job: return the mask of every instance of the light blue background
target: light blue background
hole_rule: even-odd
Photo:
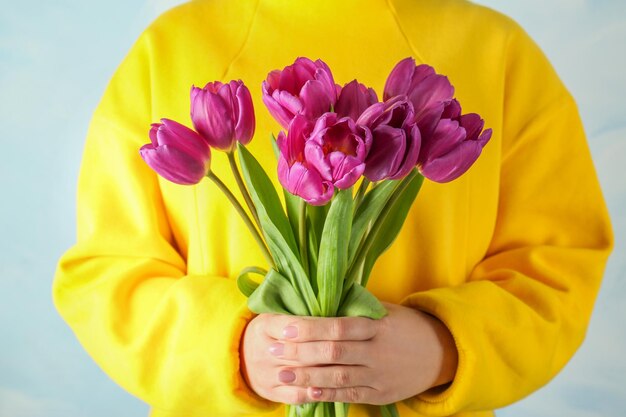
[[[74,194],[83,141],[91,114],[111,74],[139,33],[153,18],[180,0],[120,0],[98,1],[72,0],[0,0],[0,180],[2,184],[0,215],[0,417],[146,417],[148,406],[119,389],[85,354],[52,306],[50,290],[56,260],[74,241]],[[626,92],[626,1],[616,0],[482,0],[485,4],[508,14],[521,23],[544,49],[579,103],[597,169],[612,216],[617,241],[585,343],[570,364],[550,385],[522,402],[498,412],[499,417],[532,417],[614,417],[626,415],[626,302],[625,264],[626,244],[626,182],[625,178],[626,140],[626,107],[623,103]]]

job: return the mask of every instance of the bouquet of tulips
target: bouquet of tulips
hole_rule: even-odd
[[[449,80],[427,65],[416,65],[411,57],[400,61],[388,77],[381,102],[375,91],[354,80],[342,87],[336,84],[330,69],[323,61],[298,58],[293,65],[270,72],[262,85],[263,101],[273,117],[284,128],[272,142],[278,161],[278,178],[284,189],[282,201],[268,175],[246,147],[255,132],[255,117],[250,92],[241,81],[215,82],[191,90],[191,117],[195,131],[167,118],[151,126],[150,143],[140,148],[141,157],[160,175],[178,184],[196,184],[206,176],[224,192],[249,228],[266,258],[266,268],[252,266],[242,271],[237,280],[239,288],[248,298],[248,306],[254,313],[273,313],[320,317],[360,316],[378,319],[386,314],[384,307],[365,287],[376,260],[395,240],[425,178],[438,182],[448,182],[460,176],[474,163],[491,136],[491,129],[483,130],[484,122],[478,114],[463,114]],[[238,199],[210,169],[211,148],[225,151],[247,210]],[[347,404],[311,403],[287,407],[288,416],[346,416]],[[394,404],[380,408],[384,416],[398,415]],[[252,278],[255,273],[264,277],[259,281]]]

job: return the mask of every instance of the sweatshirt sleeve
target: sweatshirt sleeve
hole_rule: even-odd
[[[517,25],[509,38],[505,55],[504,98],[501,162],[498,210],[495,229],[486,256],[472,271],[465,284],[410,294],[403,303],[438,317],[450,330],[455,340],[459,358],[456,376],[451,384],[440,389],[433,389],[406,401],[409,407],[427,416],[445,416],[464,411],[497,409],[520,399],[547,383],[569,360],[583,340],[608,255],[612,247],[612,234],[606,209],[587,145],[583,128],[575,103],[540,50]]]
[[[241,377],[239,367],[239,340],[251,314],[233,279],[223,276],[188,275],[186,261],[178,246],[165,209],[158,178],[139,157],[139,147],[149,141],[148,132],[151,121],[151,86],[155,40],[146,33],[137,42],[112,79],[91,123],[85,147],[78,187],[78,242],[60,259],[53,287],[53,297],[57,309],[73,330],[80,342],[102,369],[121,386],[153,407],[165,412],[174,410],[184,416],[233,414],[244,415],[266,411],[273,406],[250,391]]]

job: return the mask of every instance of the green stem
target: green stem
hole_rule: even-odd
[[[360,246],[356,256],[348,271],[347,275],[346,283],[344,287],[344,296],[355,281],[361,264],[365,261],[366,257],[374,244],[391,209],[392,208],[413,179],[417,174],[417,170],[414,169],[408,176],[404,178],[395,190],[375,222],[364,241]],[[367,283],[367,279],[360,284],[365,287]]]
[[[346,405],[343,403],[335,402],[334,405],[335,417],[346,417],[347,415]]]
[[[224,193],[240,216],[252,234],[270,267],[275,269],[275,263],[263,239],[242,206],[234,195],[226,185],[211,171],[209,171],[206,176],[216,184],[220,190]]]
[[[228,152],[227,151],[227,155],[229,163],[237,184],[247,206],[250,211],[259,230],[263,230],[262,229],[255,206],[247,189],[236,163],[235,156],[235,150]]]
[[[307,242],[308,238],[307,233],[307,204],[305,200],[301,199],[299,206],[299,244],[300,254],[302,265],[307,274],[310,274],[309,267]]]
[[[370,184],[370,181],[366,178],[364,177],[360,185],[356,195],[355,198],[354,209],[357,210],[363,199]]]

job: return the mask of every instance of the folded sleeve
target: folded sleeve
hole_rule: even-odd
[[[140,158],[138,148],[147,141],[151,116],[155,39],[148,32],[139,39],[114,76],[92,120],[84,152],[78,187],[78,242],[60,259],[53,287],[53,297],[57,309],[73,330],[80,342],[102,369],[123,388],[158,410],[188,416],[207,416],[256,414],[274,407],[250,391],[241,377],[239,366],[239,341],[251,314],[233,279],[223,276],[189,275],[181,241],[173,230],[163,199],[159,179]],[[194,209],[189,208],[190,222],[195,219]],[[180,193],[193,193],[193,186]]]
[[[608,216],[587,145],[583,128],[575,103],[540,50],[520,28],[516,26],[509,38],[505,59],[503,114],[502,140],[499,179],[498,211],[494,233],[484,259],[476,265],[464,284],[411,294],[403,303],[438,317],[449,329],[454,337],[459,356],[456,377],[450,385],[429,391],[406,401],[409,407],[427,416],[447,416],[458,412],[496,409],[522,398],[546,383],[566,364],[583,340],[606,261],[612,247],[612,236]]]

